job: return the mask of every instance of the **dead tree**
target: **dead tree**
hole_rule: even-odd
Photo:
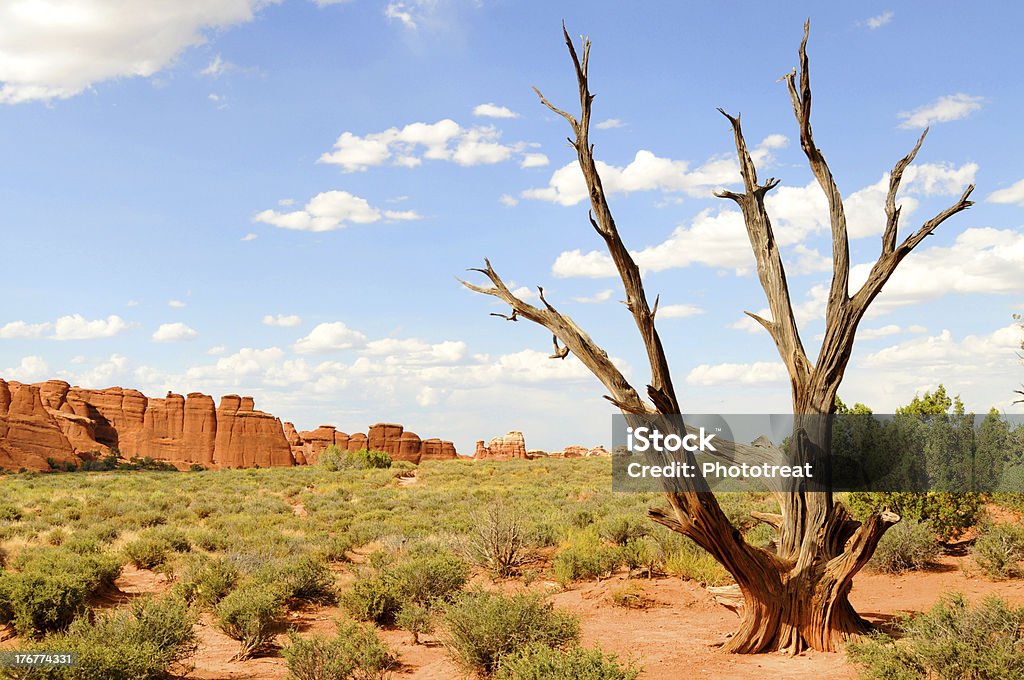
[[[778,531],[776,553],[754,547],[730,524],[704,479],[699,478],[684,487],[665,491],[670,511],[651,509],[651,519],[687,536],[714,556],[736,580],[738,592],[732,604],[740,611],[740,628],[723,646],[726,651],[745,653],[772,651],[835,650],[842,641],[869,628],[847,601],[854,575],[867,563],[883,533],[901,518],[890,512],[875,513],[861,524],[828,492],[808,492],[800,487],[779,495],[781,514],[759,516]],[[969,207],[972,184],[958,200],[901,241],[897,238],[900,214],[896,201],[903,173],[916,156],[927,131],[892,170],[885,207],[886,219],[880,254],[864,285],[850,296],[848,234],[842,196],[821,151],[816,147],[811,130],[811,94],[806,47],[808,28],[806,24],[799,52],[799,69],[786,76],[803,151],[828,201],[832,240],[833,273],[826,311],[826,332],[816,361],[811,362],[804,349],[794,315],[783,263],[763,199],[779,182],[774,178],[761,185],[738,118],[722,111],[732,126],[744,190],[740,193],[725,190],[717,195],[735,201],[741,210],[772,318],[747,313],[765,328],[773,339],[790,376],[793,412],[797,418],[797,456],[810,458],[827,449],[831,434],[830,418],[819,419],[823,425],[801,428],[800,418],[833,414],[837,392],[850,357],[858,324],[901,260],[949,217]],[[604,352],[570,317],[556,309],[540,290],[540,306],[533,306],[514,295],[489,263],[477,270],[489,279],[490,287],[463,282],[468,289],[498,298],[512,308],[512,318],[523,318],[545,327],[600,380],[609,393],[606,398],[626,415],[649,417],[680,412],[663,346],[655,325],[657,301],[650,307],[638,266],[620,238],[596,167],[589,132],[593,99],[588,80],[589,40],[583,38],[579,54],[563,25],[563,32],[579,86],[579,118],[554,106],[537,90],[542,103],[567,121],[573,133],[568,142],[575,149],[591,202],[590,223],[607,247],[623,283],[628,308],[644,342],[652,374],[643,399]]]

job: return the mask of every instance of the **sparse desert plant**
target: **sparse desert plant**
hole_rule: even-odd
[[[646,608],[649,604],[649,600],[645,597],[643,589],[634,581],[630,581],[623,586],[611,589],[608,596],[610,601],[615,605],[623,608],[642,609]]]
[[[246,659],[265,648],[282,629],[284,609],[284,595],[279,591],[265,584],[251,583],[236,588],[221,600],[215,609],[218,625],[225,634],[241,643],[241,648],[234,658]]]
[[[895,640],[885,635],[878,635],[848,644],[847,649],[850,659],[864,667],[862,677],[870,680],[916,680],[920,678],[939,680],[1012,680],[1024,676],[1024,608],[1015,609],[999,598],[991,597],[972,608],[961,594],[950,594],[928,612],[912,618],[904,618],[895,625],[902,638]]]
[[[289,668],[289,678],[296,680],[383,680],[390,677],[390,671],[397,666],[397,659],[382,641],[376,631],[372,627],[349,622],[337,622],[338,632],[334,638],[315,636],[303,637],[293,632],[289,633],[290,645],[281,650]]]
[[[490,675],[496,670],[503,657],[528,645],[539,645],[556,648],[575,643],[579,638],[579,622],[573,615],[558,611],[541,595],[528,593],[504,594],[484,591],[478,589],[466,593],[447,609],[444,618],[444,643],[454,660],[467,671]]]
[[[621,514],[606,518],[599,523],[599,533],[603,539],[617,545],[624,546],[630,541],[647,536],[650,532],[649,522],[643,517],[626,514]]]
[[[870,562],[873,568],[882,573],[899,573],[909,570],[918,570],[923,568],[939,554],[940,547],[936,540],[934,531],[930,522],[910,519],[902,521],[894,526],[882,537]]]
[[[314,555],[304,555],[256,574],[256,578],[270,584],[277,584],[287,599],[318,603],[333,603],[337,599],[334,576],[323,557]]]
[[[530,559],[530,551],[527,543],[524,522],[516,506],[510,503],[500,502],[491,504],[485,511],[476,515],[473,528],[464,540],[463,549],[468,559],[474,564],[485,569],[495,577],[507,577],[512,575]]]
[[[622,561],[621,550],[604,542],[595,528],[591,526],[573,533],[568,540],[555,555],[553,563],[554,577],[565,587],[576,580],[607,577]]]
[[[202,557],[191,564],[180,581],[175,587],[187,601],[198,603],[202,608],[212,608],[222,600],[238,582],[240,575],[236,567],[227,559],[218,557],[214,558]]]
[[[420,644],[420,634],[427,634],[433,631],[433,616],[430,609],[426,606],[412,602],[406,602],[400,608],[396,617],[396,624],[401,628],[411,633],[413,644]]]
[[[730,575],[711,555],[691,541],[686,540],[680,548],[668,555],[665,565],[666,572],[672,575],[691,580],[706,586],[721,586],[732,582]]]
[[[1024,558],[1024,527],[1008,523],[984,523],[973,547],[972,552],[975,562],[990,576],[996,578],[1011,578],[1021,574],[1021,562]]]
[[[126,556],[134,566],[140,569],[155,569],[166,562],[172,551],[171,545],[166,540],[150,536],[143,536],[125,545],[124,550]]]
[[[636,680],[641,669],[631,662],[621,663],[614,654],[605,654],[599,647],[585,648],[576,646],[563,650],[541,645],[531,645],[503,657],[494,676],[494,680]]]
[[[394,623],[404,603],[408,602],[429,608],[440,602],[450,601],[466,584],[469,574],[465,563],[449,553],[438,552],[413,556],[401,562],[392,562],[367,575],[357,579],[341,599],[343,605],[354,618],[361,621],[372,621],[387,626]]]

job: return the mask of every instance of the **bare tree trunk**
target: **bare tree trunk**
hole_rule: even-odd
[[[900,518],[890,512],[876,513],[860,524],[833,498],[828,486],[810,486],[806,478],[779,492],[780,515],[756,514],[778,531],[777,550],[773,552],[751,546],[729,522],[704,477],[676,479],[665,491],[670,511],[650,509],[651,519],[690,538],[716,558],[735,579],[738,592],[724,598],[740,615],[739,629],[722,647],[729,652],[750,653],[769,651],[835,650],[847,638],[868,628],[847,600],[854,575],[868,562],[882,534]],[[810,123],[811,94],[806,51],[808,25],[799,49],[800,79],[795,71],[786,77],[803,150],[829,204],[833,250],[833,275],[826,313],[826,334],[814,365],[805,353],[793,312],[785,271],[763,198],[779,181],[758,184],[756,168],[745,144],[739,118],[722,111],[732,126],[745,191],[723,191],[717,195],[735,201],[741,209],[772,319],[748,313],[770,333],[789,374],[796,425],[792,437],[791,464],[809,464],[827,476],[835,398],[852,351],[856,329],[867,308],[903,258],[947,218],[969,207],[970,185],[957,203],[933,217],[897,246],[899,214],[895,201],[904,170],[913,160],[925,137],[893,168],[886,204],[887,222],[880,255],[863,286],[851,297],[849,293],[849,249],[843,199],[821,152],[814,144]],[[649,306],[639,268],[620,237],[598,174],[588,133],[593,101],[588,82],[589,40],[584,39],[581,57],[563,25],[563,33],[579,85],[580,118],[554,106],[537,90],[542,103],[567,121],[575,134],[570,139],[590,194],[590,223],[605,243],[621,277],[628,307],[647,350],[651,376],[644,401],[602,350],[571,318],[555,309],[539,287],[540,308],[517,298],[487,260],[479,271],[491,282],[489,288],[462,281],[468,289],[498,298],[512,307],[511,315],[495,315],[514,322],[521,317],[545,327],[554,335],[555,351],[551,358],[559,361],[572,352],[602,383],[609,392],[607,397],[630,421],[678,415],[679,407],[663,346],[654,323],[659,303]],[[668,427],[685,429],[678,416]]]

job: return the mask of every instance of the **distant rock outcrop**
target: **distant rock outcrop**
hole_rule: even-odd
[[[481,460],[489,459],[494,460],[527,459],[527,452],[523,433],[519,431],[510,431],[505,435],[491,439],[486,446],[483,440],[477,441],[473,458]]]
[[[0,379],[0,469],[22,469],[47,470],[53,463],[76,463],[92,455],[108,455],[116,450],[122,458],[149,457],[185,466],[196,464],[211,468],[271,467],[315,463],[318,455],[330,444],[347,451],[371,448],[388,452],[393,459],[418,463],[423,460],[457,458],[453,442],[436,439],[423,440],[399,425],[381,423],[370,427],[368,433],[346,434],[327,424],[305,433],[269,414],[255,409],[252,396],[225,395],[217,407],[212,397],[197,392],[183,396],[169,392],[165,398],[148,398],[139,391],[117,387],[95,390],[73,387],[64,381],[54,380],[29,385]]]

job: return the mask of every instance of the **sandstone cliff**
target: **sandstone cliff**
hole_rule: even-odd
[[[314,463],[327,446],[333,445],[344,451],[354,451],[362,449],[371,449],[388,453],[393,460],[407,461],[418,464],[424,460],[453,459],[458,456],[453,442],[436,439],[421,440],[415,433],[405,431],[403,425],[380,423],[371,426],[366,434],[362,433],[349,434],[339,431],[332,425],[322,425],[315,430],[296,432],[292,423],[285,423],[285,431],[293,433],[289,435],[293,456],[301,455],[308,463]]]

